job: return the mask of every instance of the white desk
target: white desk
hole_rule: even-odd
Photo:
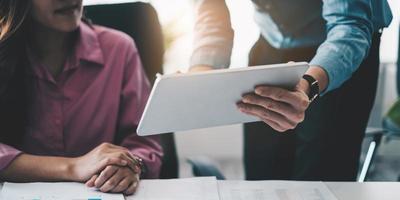
[[[326,182],[326,184],[329,188],[336,196],[340,200],[400,200],[400,182],[371,182],[361,183],[351,182],[353,183],[347,182]]]
[[[365,183],[347,182],[327,182],[326,184],[336,196],[340,200],[400,200],[400,182],[369,182]],[[2,183],[0,183],[0,192],[2,187]]]

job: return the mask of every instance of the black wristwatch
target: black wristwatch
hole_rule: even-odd
[[[304,76],[303,74],[303,79],[304,79],[309,83],[310,89],[308,96],[309,98],[310,103],[312,102],[319,97],[320,93],[319,92],[319,84],[317,80],[311,76],[306,74]]]

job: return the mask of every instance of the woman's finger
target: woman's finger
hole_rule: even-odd
[[[122,159],[118,157],[106,157],[101,160],[101,161],[96,163],[95,165],[95,169],[96,173],[100,173],[102,171],[108,166],[114,165],[124,167],[128,165],[129,163],[129,161],[125,159]]]
[[[134,157],[130,152],[129,149],[128,149],[124,147],[112,144],[107,144],[106,147],[109,150],[105,151],[110,154],[119,153],[125,154],[126,156],[132,158],[130,159],[135,159],[135,155]]]
[[[111,178],[118,170],[118,167],[116,166],[107,166],[100,174],[98,178],[94,181],[96,182],[94,183],[96,188],[101,188],[107,180]]]
[[[135,193],[139,184],[139,180],[138,180],[136,181],[135,181],[129,186],[127,190],[124,191],[124,194],[127,195],[131,195]]]
[[[117,158],[128,161],[127,162],[127,165],[133,170],[137,169],[136,168],[137,163],[138,164],[136,159],[137,159],[127,148],[112,144],[108,143],[106,143],[102,145],[103,151],[104,152],[102,156],[105,158]]]
[[[134,156],[123,152],[116,152],[108,156],[112,157],[116,157],[120,159],[128,161],[127,162],[127,166],[134,171],[136,170],[136,165],[137,167],[138,163],[134,157],[132,157]]]
[[[95,181],[98,177],[97,173],[96,175],[94,175],[84,184],[88,187],[93,187],[96,185],[94,183]]]
[[[125,178],[124,174],[121,169],[118,169],[116,173],[103,184],[99,189],[102,192],[110,192]]]
[[[116,187],[112,190],[110,191],[114,193],[119,193],[124,191],[128,189],[128,188],[131,184],[132,183],[132,179],[131,179],[127,177],[126,176],[123,180],[118,183]]]

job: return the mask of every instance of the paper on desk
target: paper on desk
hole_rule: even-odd
[[[142,180],[139,185],[139,187],[135,195],[130,196],[126,197],[126,200],[219,200],[218,188],[217,181],[215,177],[201,177],[197,178],[180,179],[160,180]]]
[[[321,182],[307,182],[285,181],[218,181],[219,193],[221,200],[338,200],[325,185]]]
[[[88,188],[83,184],[77,183],[17,183],[5,183],[1,192],[0,199],[9,200],[124,200],[124,196],[120,194],[107,194]]]

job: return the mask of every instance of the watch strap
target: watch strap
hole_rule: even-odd
[[[307,74],[305,74],[304,76],[303,74],[303,79],[304,79],[309,83],[310,89],[308,96],[309,97],[309,101],[312,102],[319,97],[320,93],[319,92],[319,84],[317,80],[311,76]]]

